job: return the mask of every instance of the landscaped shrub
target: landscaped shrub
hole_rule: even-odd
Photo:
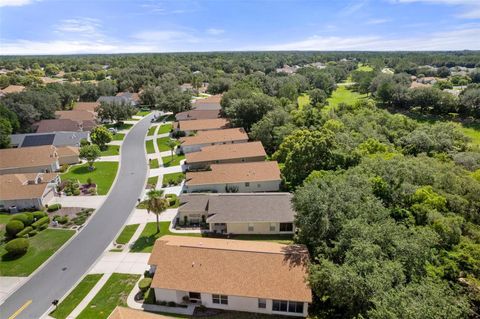
[[[32,231],[28,233],[29,237],[32,237],[38,234],[38,231],[36,230],[32,230]]]
[[[38,220],[48,215],[47,214],[47,213],[43,211],[35,211],[34,213],[33,211],[33,216],[35,220]]]
[[[19,220],[10,220],[6,225],[6,233],[13,237],[25,228],[25,226],[23,222]]]
[[[5,245],[5,249],[9,254],[14,255],[21,255],[27,252],[29,245],[29,243],[27,239],[23,238],[17,238],[10,241]]]
[[[63,173],[67,171],[69,167],[69,166],[68,164],[64,164],[60,167],[59,171]]]
[[[47,225],[48,228],[48,223],[50,222],[50,218],[47,216],[45,216],[33,223],[32,226],[33,227],[36,229],[41,229],[40,227],[43,225]]]
[[[40,231],[44,230],[48,228],[48,223],[46,223],[42,225],[37,228],[38,231]]]
[[[145,292],[149,289],[152,282],[152,279],[150,278],[144,278],[140,280],[138,284],[139,289],[143,292]]]
[[[48,206],[47,211],[50,212],[56,211],[62,208],[61,204],[57,203],[58,204],[53,204]]]
[[[167,303],[167,306],[170,307],[176,307],[177,304],[175,302],[171,301]]]
[[[144,303],[147,304],[155,304],[155,293],[153,288],[151,288],[147,290],[144,296]]]
[[[57,216],[52,219],[57,222],[59,222],[57,223],[64,225],[62,224],[66,224],[69,220],[68,216],[66,215],[64,216]]]
[[[33,229],[33,227],[29,226],[26,227],[21,231],[16,234],[16,237],[20,238],[23,237],[28,237],[28,235]]]
[[[81,192],[80,191],[79,189],[74,189],[73,192],[74,197],[75,196],[79,196]]]
[[[161,301],[157,303],[162,306],[166,306],[167,304],[167,302],[165,301]]]
[[[19,214],[15,214],[12,218],[11,220],[17,220],[21,221],[24,225],[25,226],[31,225],[33,222],[33,220],[34,218],[32,213],[21,213]]]

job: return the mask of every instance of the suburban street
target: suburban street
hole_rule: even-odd
[[[103,205],[98,210],[83,230],[49,261],[41,270],[36,273],[21,287],[7,299],[0,307],[0,318],[8,318],[23,306],[23,310],[14,318],[40,318],[50,307],[53,300],[62,298],[89,269],[102,254],[122,227],[131,213],[144,187],[147,170],[147,164],[144,153],[145,144],[144,139],[153,115],[150,114],[133,127],[126,137],[121,149],[121,162],[116,181]]]

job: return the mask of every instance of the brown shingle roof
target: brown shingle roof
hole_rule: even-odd
[[[5,94],[14,93],[18,93],[23,91],[25,90],[25,86],[19,85],[10,85],[0,91],[4,93]]]
[[[210,119],[192,120],[180,121],[175,123],[175,127],[183,131],[197,131],[208,130],[223,129],[229,127],[229,120],[222,118],[218,118],[216,119]]]
[[[129,308],[117,306],[107,319],[171,319],[171,317],[168,317],[147,312],[141,310],[137,310]]]
[[[78,156],[79,154],[79,147],[67,146],[63,146],[65,147],[57,147],[57,153],[59,157],[74,156]]]
[[[37,174],[12,174],[0,175],[0,200],[16,200],[25,199],[40,198],[44,193],[48,183],[55,179],[59,175],[55,173]],[[38,183],[33,183],[37,178]]]
[[[205,144],[225,142],[248,140],[248,136],[242,128],[233,128],[231,129],[216,130],[204,131],[200,131],[194,136],[190,136],[181,138],[182,145],[188,146],[189,145]]]
[[[263,181],[281,181],[280,170],[276,161],[270,161],[268,162],[255,162],[245,163],[223,164],[213,164],[210,166],[211,170],[198,172],[186,172],[186,182],[187,186],[196,185],[206,185],[224,183],[256,182]]]
[[[223,95],[221,94],[217,94],[219,95],[213,95],[206,98],[200,99],[196,99],[194,103],[195,104],[199,105],[200,104],[213,104],[220,103]]]
[[[56,161],[58,157],[55,146],[50,145],[45,146],[27,147],[23,148],[3,149],[0,150],[0,169],[13,168],[28,167],[32,167],[50,165]]]
[[[220,116],[220,110],[188,110],[190,111],[181,112],[176,114],[175,116],[177,121],[188,120],[212,119],[213,119],[221,117]]]
[[[37,128],[36,132],[38,133],[42,133],[60,131],[80,131],[81,129],[80,130],[81,125],[76,121],[75,121],[68,119],[50,119],[46,120],[42,120],[37,123],[36,124]]]
[[[73,110],[78,111],[86,111],[95,112],[95,108],[99,106],[101,104],[97,102],[76,102],[73,107]]]
[[[91,121],[95,120],[95,115],[93,112],[82,110],[71,110],[69,111],[56,111],[55,114],[59,119],[68,119],[76,121],[87,121],[87,120]]]
[[[249,142],[251,143],[228,144],[208,146],[203,147],[199,152],[186,153],[186,163],[190,164],[211,161],[232,159],[236,159],[266,156],[266,153],[261,142]]]
[[[149,261],[149,265],[156,265],[156,270],[151,287],[184,291],[191,291],[238,296],[308,302],[312,301],[311,291],[305,281],[307,273],[308,253],[305,247],[300,245],[282,245],[277,243],[189,237],[173,236],[164,236],[156,241]]]

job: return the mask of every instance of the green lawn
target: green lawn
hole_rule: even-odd
[[[13,215],[12,215],[8,213],[1,213],[0,216],[0,224],[7,224],[10,219],[11,219]]]
[[[300,110],[304,108],[303,107],[309,104],[310,104],[310,99],[308,94],[304,93],[299,96],[298,96],[297,100],[298,106]]]
[[[150,112],[151,114],[151,110],[145,111],[139,110],[141,111],[139,111],[134,115],[139,116],[145,116],[149,114]]]
[[[149,185],[153,185],[153,188],[155,188],[158,181],[159,176],[155,176],[153,177],[149,177],[147,181],[147,185],[147,189]]]
[[[100,274],[89,274],[83,278],[83,279],[70,293],[57,307],[54,311],[49,314],[51,317],[59,319],[65,319],[78,305],[85,297],[100,279],[104,275]]]
[[[156,228],[156,222],[151,222],[146,224],[139,238],[136,240],[131,249],[131,252],[140,252],[147,253],[152,251],[155,240],[165,235],[191,236],[192,237],[201,237],[201,233],[170,233],[169,228],[170,222],[160,222],[160,231],[161,232],[157,233]]]
[[[480,124],[461,124],[460,126],[460,130],[467,136],[471,139],[471,143],[474,147],[479,149],[480,151]]]
[[[173,157],[171,156],[162,157],[163,166],[166,167],[175,166],[180,165],[180,161],[185,159],[185,155],[180,155],[174,154]]]
[[[118,133],[114,135],[113,136],[112,140],[115,141],[121,141],[125,138],[125,134],[121,133]]]
[[[115,156],[120,154],[120,146],[116,145],[107,145],[107,149],[101,152],[101,156]],[[117,135],[119,135],[118,133]]]
[[[126,300],[131,291],[140,277],[141,275],[123,274],[113,273],[102,288],[95,296],[92,300],[80,314],[76,319],[89,319],[93,318],[98,319],[107,319],[116,306],[126,306]]]
[[[176,173],[172,173],[163,175],[162,185],[163,184],[167,184],[170,182],[168,181],[176,180],[180,175],[184,180],[185,178],[185,174],[183,172],[180,172]]]
[[[154,147],[153,140],[149,140],[147,141],[146,142],[146,148],[147,154],[151,154],[155,153],[155,149]]]
[[[116,243],[121,244],[127,244],[130,240],[139,226],[139,224],[132,224],[130,225],[126,225],[116,240]]]
[[[169,138],[171,137],[163,137],[157,139],[157,144],[160,152],[166,151],[170,151],[171,150],[169,146],[168,147],[168,142],[173,139]],[[180,143],[178,141],[174,140],[177,144],[178,146]]]
[[[351,90],[350,90],[344,86],[338,86],[336,90],[333,92],[331,97],[327,99],[328,104],[329,105],[323,109],[327,111],[328,111],[332,108],[336,108],[340,103],[351,104],[352,104],[361,99],[362,99],[366,98],[367,94],[360,94]]]
[[[107,128],[116,128],[118,130],[124,130],[129,129],[134,126],[132,125],[134,124],[129,124],[123,123],[119,124],[118,123],[114,124],[109,124],[103,125]]]
[[[47,229],[29,239],[30,246],[26,254],[16,259],[10,259],[3,246],[0,246],[0,276],[28,276],[42,264],[56,251],[71,237],[76,233],[72,230]]]
[[[359,63],[357,69],[359,71],[361,71],[370,72],[374,70],[371,66],[362,64],[363,63]]]
[[[159,126],[157,125],[153,125],[155,126],[152,126],[149,128],[147,136],[153,136],[157,127]]]
[[[150,166],[150,169],[155,169],[160,167],[159,164],[159,163],[158,159],[153,159],[149,162]]]
[[[88,164],[77,165],[70,167],[68,171],[61,175],[62,180],[70,179],[74,179],[78,180],[82,183],[86,183],[88,178],[91,178],[96,185],[97,183],[97,191],[98,195],[106,195],[108,192],[115,178],[119,163],[117,162],[98,162],[94,164],[95,168],[93,171],[89,171]]]
[[[165,124],[160,127],[158,133],[159,134],[169,133],[170,132],[172,128],[172,124],[170,123],[166,124]]]

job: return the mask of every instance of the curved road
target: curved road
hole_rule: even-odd
[[[53,300],[62,298],[67,292],[88,270],[111,242],[124,224],[135,206],[138,198],[144,188],[147,171],[147,164],[145,156],[144,140],[153,114],[143,119],[133,127],[126,137],[121,148],[121,162],[116,181],[107,198],[83,230],[60,251],[39,271],[32,276],[28,281],[9,297],[5,301],[0,307],[0,318],[8,318],[24,305],[24,309],[15,318],[27,318],[38,319],[48,310]]]

